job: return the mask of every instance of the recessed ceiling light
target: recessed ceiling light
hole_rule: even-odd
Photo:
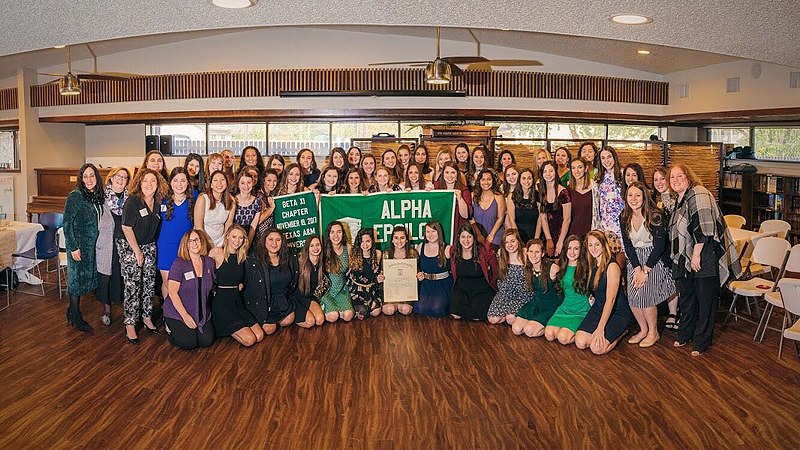
[[[238,9],[247,8],[255,5],[258,0],[212,0],[212,4],[219,7],[230,9]]]
[[[637,53],[641,55],[649,55],[652,53],[648,50],[638,50]]]
[[[620,15],[615,15],[610,18],[611,21],[619,24],[630,25],[637,25],[651,23],[653,19],[645,16],[628,14],[618,14]]]
[[[57,45],[53,47],[56,49],[62,49],[66,47],[66,45]]]

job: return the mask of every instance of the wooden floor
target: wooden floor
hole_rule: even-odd
[[[699,358],[689,357],[690,347],[674,350],[670,334],[649,350],[625,344],[602,358],[540,339],[513,337],[508,327],[417,317],[384,317],[351,324],[338,323],[309,331],[294,327],[281,331],[250,350],[226,338],[207,349],[188,352],[172,348],[163,336],[142,335],[141,346],[125,344],[118,306],[111,328],[100,325],[101,308],[94,298],[84,298],[84,313],[95,331],[85,335],[66,327],[66,300],[58,300],[54,287],[45,299],[16,293],[11,307],[0,314],[0,448],[175,448],[177,442],[183,448],[609,448],[800,448],[800,363],[790,342],[781,360],[777,360],[777,332],[769,332],[763,344],[750,342],[755,325],[740,321],[719,332],[712,350]]]

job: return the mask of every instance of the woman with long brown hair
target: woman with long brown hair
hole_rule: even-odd
[[[470,190],[464,182],[463,177],[459,171],[456,163],[451,161],[444,163],[440,179],[434,183],[434,188],[440,190],[452,190],[457,191],[456,199],[457,203],[457,207],[454,213],[454,229],[458,229],[463,225],[468,223],[473,217],[473,212],[472,195]]]
[[[498,265],[495,253],[488,244],[479,245],[475,231],[467,224],[462,226],[458,229],[455,245],[451,246],[450,262],[454,283],[450,306],[450,315],[456,319],[477,320],[486,320],[489,307],[497,290],[497,283]]]
[[[405,226],[401,225],[396,225],[392,232],[390,244],[382,256],[386,259],[418,259],[419,255],[416,249],[410,245],[410,238],[409,233]],[[411,314],[413,307],[411,303],[401,302],[395,303],[384,303],[381,309],[382,313],[386,315],[392,315],[396,312],[400,312],[403,316]]]
[[[503,234],[499,251],[497,283],[498,289],[487,311],[488,322],[492,324],[508,323],[513,325],[517,312],[531,299],[531,291],[525,286],[525,251],[517,229],[506,229]]]
[[[595,188],[594,182],[588,171],[588,163],[581,158],[572,160],[568,185],[568,190],[571,202],[571,220],[568,234],[584,237],[592,228],[593,210],[593,192]]]
[[[546,240],[546,250],[548,255],[557,256],[561,254],[564,241],[568,235],[572,209],[571,201],[568,190],[558,182],[556,165],[551,161],[547,161],[542,165],[538,196],[540,203],[540,209],[542,230]]]
[[[556,288],[564,300],[549,320],[545,328],[545,336],[548,341],[558,340],[562,345],[568,345],[574,342],[575,334],[591,307],[589,299],[589,269],[585,245],[579,236],[571,235],[566,239],[563,251],[559,260],[559,270],[556,277]]]
[[[353,250],[347,238],[342,222],[332,221],[326,228],[323,239],[324,268],[331,282],[330,286],[325,295],[321,297],[319,302],[325,315],[325,319],[329,322],[335,322],[340,319],[347,321],[353,320],[354,312],[350,295],[346,282],[349,265],[349,255]]]
[[[482,232],[486,242],[490,244],[494,248],[499,248],[501,241],[501,237],[504,231],[504,227],[506,204],[504,196],[500,193],[494,172],[490,169],[484,169],[479,172],[476,184],[473,189],[473,209],[475,222],[482,227]]]
[[[599,355],[607,353],[613,349],[628,329],[632,316],[629,305],[625,297],[622,282],[622,269],[613,257],[605,234],[598,230],[593,230],[586,237],[588,265],[590,269],[589,286],[593,301],[593,305],[579,327],[575,339],[576,346],[580,349],[590,348],[593,353]]]
[[[349,267],[347,283],[352,303],[356,317],[360,320],[370,316],[374,317],[380,315],[382,304],[382,286],[383,276],[381,272],[381,252],[375,243],[373,228],[361,228],[354,239],[353,251],[349,258]]]
[[[298,300],[295,312],[295,323],[302,328],[311,328],[315,326],[321,326],[325,321],[325,315],[320,305],[320,299],[327,291],[330,286],[330,281],[325,274],[323,256],[323,244],[319,236],[313,234],[306,241],[299,255]]]
[[[525,251],[526,255],[525,262],[525,289],[533,294],[530,299],[519,311],[512,325],[512,332],[516,335],[524,334],[529,337],[538,337],[543,335],[548,322],[563,302],[563,296],[556,287],[556,283],[560,267],[544,257],[544,243],[538,239],[533,239],[527,243]]]
[[[169,293],[168,289],[169,285],[168,280],[170,268],[177,257],[181,242],[186,232],[193,228],[193,217],[194,201],[191,193],[192,189],[186,169],[179,166],[172,169],[169,181],[169,190],[167,196],[160,204],[161,225],[158,239],[156,243],[158,251],[157,262],[162,281],[162,298],[166,298]]]
[[[450,262],[448,258],[452,248],[444,240],[442,224],[434,220],[425,224],[425,234],[423,242],[419,244],[418,250],[419,256],[419,271],[417,275],[419,282],[419,299],[414,310],[420,315],[432,317],[443,317],[447,315],[453,285],[453,281],[450,271]]]
[[[251,312],[258,322],[266,335],[270,335],[277,331],[278,326],[286,327],[294,323],[295,319],[296,292],[298,283],[298,272],[297,261],[291,253],[283,233],[278,228],[269,228],[261,240],[254,243],[255,248],[252,256],[247,259],[245,267],[245,278],[243,295],[246,308]]]

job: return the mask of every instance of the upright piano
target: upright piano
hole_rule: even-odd
[[[37,190],[38,195],[32,197],[32,201],[27,204],[27,218],[29,223],[32,219],[32,215],[50,212],[56,212],[63,213],[66,199],[69,193],[75,188],[77,180],[79,168],[36,168]],[[101,179],[97,181],[103,186],[105,178],[111,169],[109,168],[99,168]]]

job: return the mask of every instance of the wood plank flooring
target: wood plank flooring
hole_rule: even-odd
[[[0,314],[0,448],[192,448],[629,448],[800,448],[800,363],[789,340],[781,360],[777,359],[777,332],[768,332],[764,343],[751,343],[754,325],[741,321],[719,330],[712,350],[699,358],[689,357],[690,346],[674,350],[669,332],[650,350],[623,344],[609,355],[600,357],[543,340],[512,336],[510,327],[417,317],[382,317],[361,322],[329,324],[315,330],[283,329],[252,349],[240,348],[232,339],[223,339],[210,348],[188,352],[171,347],[164,337],[141,333],[141,346],[124,343],[120,307],[115,308],[112,327],[100,325],[101,307],[92,296],[83,300],[83,311],[95,331],[85,335],[68,328],[65,319],[66,300],[59,300],[52,286],[44,299],[16,292],[11,307]]]

